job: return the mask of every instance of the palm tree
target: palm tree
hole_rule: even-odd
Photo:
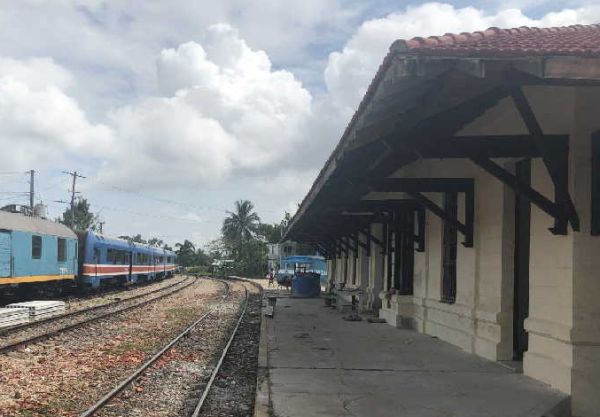
[[[233,212],[228,211],[228,217],[223,221],[222,232],[224,239],[229,242],[243,244],[243,242],[247,241],[253,238],[257,232],[260,219],[258,215],[254,210],[254,206],[252,202],[248,200],[239,200],[235,202],[235,211]]]
[[[191,266],[194,264],[196,256],[196,249],[194,244],[190,240],[185,240],[183,244],[181,243],[176,243],[176,248],[177,248],[176,252],[178,256],[178,259],[181,265],[186,266]]]

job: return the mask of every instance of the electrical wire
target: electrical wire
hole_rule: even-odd
[[[29,174],[29,171],[0,171],[0,175],[22,175]]]
[[[161,219],[182,221],[200,223],[205,223],[205,221],[200,220],[181,217],[172,216],[164,215],[160,215],[144,212],[135,211],[105,206],[99,206],[100,211],[102,210],[106,210],[124,213],[133,215],[138,216],[154,218]],[[56,206],[63,206],[66,204],[56,203],[49,203],[49,205]]]

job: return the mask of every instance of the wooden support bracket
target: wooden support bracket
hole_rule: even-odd
[[[455,228],[465,236],[463,244],[466,247],[473,247],[474,200],[474,195],[473,191],[469,192],[465,192],[465,223],[463,223],[456,218],[452,217],[443,209],[420,192],[411,191],[406,193],[408,194],[424,206],[423,207]]]
[[[575,232],[580,230],[580,221],[569,193],[568,186],[568,143],[566,149],[558,149],[544,140],[544,133],[527,99],[520,86],[511,85],[510,90],[510,94],[521,117],[532,137],[555,187],[555,204],[561,212],[559,216],[554,216],[555,220],[555,225],[551,230],[553,234],[567,235],[567,220]]]
[[[554,234],[561,235],[566,233],[567,218],[565,213],[556,202],[552,201],[528,185],[521,182],[516,176],[488,158],[476,157],[470,158],[474,163],[512,189],[516,193],[524,197],[543,211],[555,219],[555,226],[549,230]]]

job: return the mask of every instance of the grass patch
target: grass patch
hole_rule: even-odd
[[[132,351],[146,351],[148,347],[148,344],[143,342],[145,341],[140,339],[133,341],[125,341],[116,346],[111,347],[107,352],[108,354],[115,355],[120,355]]]
[[[191,320],[195,318],[197,314],[195,309],[190,307],[180,307],[176,308],[172,308],[167,311],[167,319],[172,320],[179,322],[186,322]]]

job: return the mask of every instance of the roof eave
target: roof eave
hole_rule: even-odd
[[[540,82],[563,82],[569,85],[580,85],[600,84],[600,58],[594,57],[527,55],[519,56],[446,56],[438,54],[412,53],[404,49],[395,48],[393,44],[390,51],[376,75],[359,107],[334,150],[323,167],[290,223],[283,236],[283,240],[293,239],[296,234],[295,228],[319,194],[337,167],[337,161],[342,155],[356,128],[357,122],[366,111],[381,83],[386,80],[386,74],[393,66],[393,77],[404,80],[432,75],[432,71],[438,74],[446,67],[452,67],[477,78],[485,78],[488,73],[509,70],[521,72],[537,78]]]

